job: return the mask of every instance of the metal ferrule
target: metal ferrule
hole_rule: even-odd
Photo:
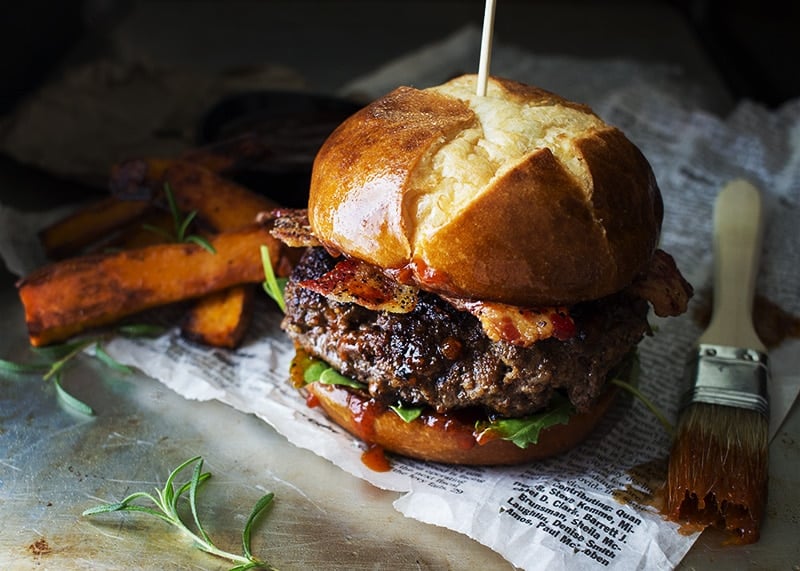
[[[756,411],[768,417],[769,411],[767,382],[769,373],[766,353],[757,350],[710,344],[700,344],[695,354],[691,356],[687,370],[688,380],[692,385],[685,398],[685,404],[696,403],[704,403],[728,406]]]

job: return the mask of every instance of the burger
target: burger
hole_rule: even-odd
[[[290,376],[312,406],[319,406],[334,421],[367,444],[392,453],[435,462],[480,465],[515,464],[560,454],[587,438],[614,400],[615,379],[628,370],[637,344],[649,333],[648,312],[664,316],[684,313],[692,290],[668,254],[657,248],[664,207],[649,161],[621,131],[601,120],[591,109],[541,89],[502,78],[489,78],[485,95],[477,96],[476,75],[465,75],[431,88],[400,87],[356,112],[330,134],[314,159],[307,209],[275,211],[273,234],[291,246],[306,248],[283,291],[286,307],[282,326],[297,349]]]

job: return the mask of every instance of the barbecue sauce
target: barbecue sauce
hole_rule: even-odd
[[[391,470],[391,466],[384,452],[383,448],[378,445],[370,444],[360,457],[363,464],[372,470],[378,472],[386,472]]]

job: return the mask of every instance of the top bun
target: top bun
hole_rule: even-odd
[[[662,200],[650,166],[639,150],[617,129],[605,123],[588,108],[537,88],[505,79],[490,78],[485,96],[476,96],[476,75],[466,75],[424,91],[402,86],[367,106],[341,124],[328,138],[315,158],[310,188],[309,219],[316,237],[328,248],[396,272],[401,281],[418,283],[424,289],[462,298],[497,301],[520,306],[567,305],[598,298],[623,289],[647,267],[657,243],[663,214]]]

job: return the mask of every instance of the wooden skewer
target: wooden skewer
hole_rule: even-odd
[[[493,26],[495,10],[495,0],[486,0],[481,43],[479,67],[477,85],[477,95],[482,97],[486,95],[487,85],[489,74],[493,33]]]

